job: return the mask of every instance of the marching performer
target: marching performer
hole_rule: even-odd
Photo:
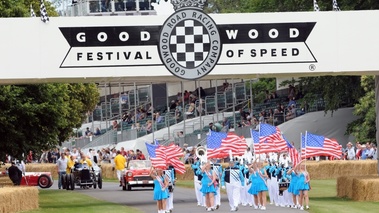
[[[216,181],[216,177],[215,173],[211,170],[211,165],[209,161],[201,168],[202,175],[203,177],[201,181],[201,185],[202,185],[200,190],[203,194],[205,197],[206,209],[209,213],[209,211],[213,211],[214,203],[214,197],[216,193],[215,184],[217,184]]]
[[[221,200],[220,185],[220,180],[222,176],[222,168],[221,164],[217,163],[213,163],[211,167],[216,176],[216,183],[217,181],[216,190],[215,201],[215,205],[214,209],[218,209],[219,208],[221,204]]]
[[[166,199],[168,198],[169,194],[167,189],[169,184],[167,177],[163,174],[163,170],[161,168],[157,168],[151,167],[150,175],[154,180],[154,198],[157,202],[158,213],[165,213],[166,211]]]
[[[242,205],[243,206],[247,206],[249,203],[251,207],[253,205],[251,199],[252,201],[252,197],[248,192],[248,190],[250,186],[249,181],[249,168],[247,167],[247,163],[246,161],[242,161],[244,162],[240,164],[240,169],[243,175],[244,179],[244,183],[240,188],[240,202]],[[249,198],[250,196],[250,200]]]
[[[266,171],[263,167],[263,163],[261,161],[257,162],[256,163],[257,159],[250,167],[254,167],[254,172],[250,177],[252,184],[251,188],[249,189],[249,193],[254,195],[255,207],[255,209],[259,208],[262,210],[266,210],[266,193],[268,190],[265,180],[268,177]]]
[[[200,190],[201,188],[201,182],[202,178],[200,166],[201,163],[199,158],[195,158],[194,161],[194,162],[191,166],[192,170],[193,168],[194,176],[194,185],[195,193],[197,201],[197,205],[200,206],[205,206],[204,197]]]
[[[229,204],[231,208],[231,211],[236,211],[238,210],[238,206],[240,202],[240,187],[245,185],[244,184],[244,177],[240,169],[237,166],[236,167],[231,157],[231,159],[229,163],[229,167],[225,168],[223,172],[221,180],[222,188],[225,189],[226,187],[227,197],[228,195]]]
[[[171,165],[169,165],[167,169],[167,170],[164,171],[164,175],[165,175],[169,182],[168,188],[169,196],[167,200],[167,202],[166,206],[167,206],[166,210],[170,212],[172,212],[173,208],[173,193],[175,185],[175,181],[176,175],[174,167]]]
[[[287,174],[291,176],[291,180],[289,185],[288,192],[292,194],[292,198],[293,202],[292,208],[297,208],[299,203],[298,201],[299,199],[299,192],[296,188],[297,183],[299,178],[297,173],[299,172],[298,165],[300,164],[298,164],[293,168],[289,169],[287,172]]]
[[[303,203],[305,199],[305,205],[306,205],[305,209],[309,210],[309,201],[308,192],[310,189],[309,183],[310,179],[309,173],[307,172],[304,164],[301,164],[304,160],[300,163],[300,168],[298,180],[296,184],[296,187],[299,192],[300,197],[299,198],[300,210],[304,210]]]
[[[277,168],[276,161],[275,159],[271,159],[269,164],[266,170],[268,176],[267,183],[269,196],[270,200],[270,204],[274,204],[277,206],[279,205],[278,196],[278,190],[279,190],[277,177],[276,176],[276,170]]]

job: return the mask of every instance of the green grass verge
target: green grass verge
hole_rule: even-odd
[[[349,212],[360,213],[377,212],[379,208],[379,202],[359,202],[337,197],[336,186],[336,180],[312,180],[311,183],[312,190],[309,192],[310,200],[310,213],[322,213],[326,212],[341,213]]]
[[[377,212],[379,208],[379,202],[361,202],[353,201],[349,199],[339,198],[337,197],[336,186],[336,180],[312,180],[311,183],[312,189],[309,193],[310,201],[310,213],[323,213],[327,212],[334,213],[344,213],[348,212],[353,213],[362,213]],[[193,180],[189,181],[185,180],[177,181],[176,186],[184,187],[189,188],[193,188]]]
[[[138,213],[142,212],[137,209],[108,202],[96,199],[86,195],[76,192],[64,190],[39,190],[39,202],[40,208],[36,210],[28,211],[26,213],[58,213],[56,212],[73,213],[83,212],[90,213],[102,213],[106,212],[119,213]]]

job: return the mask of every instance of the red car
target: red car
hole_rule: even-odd
[[[154,187],[154,183],[152,178],[150,175],[151,161],[149,160],[130,160],[132,161],[128,161],[128,165],[125,174],[122,178],[123,183],[122,181],[123,190],[132,190],[132,187]]]
[[[24,185],[31,186],[38,186],[42,188],[50,188],[53,184],[53,179],[51,175],[51,172],[27,172],[23,175],[20,186],[21,185],[26,186]],[[4,171],[0,173],[0,176],[6,176],[8,175],[6,171]]]

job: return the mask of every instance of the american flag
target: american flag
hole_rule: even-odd
[[[222,132],[215,132],[211,131],[207,138],[207,158],[223,158],[228,156],[229,154],[229,150],[231,150],[232,154],[235,156],[243,156],[246,150],[247,146],[246,139],[237,135],[233,132],[226,133]]]
[[[336,140],[334,140],[321,136],[309,133],[306,133],[304,143],[302,146],[302,158],[308,157],[319,156],[331,156],[335,158],[341,158],[342,152],[340,148],[340,146]]]
[[[226,138],[222,139],[221,147],[224,147],[225,150],[231,150],[234,157],[235,156],[240,156],[244,155],[247,148],[247,143],[244,137],[241,137],[237,135],[233,132],[229,132]]]
[[[284,140],[285,139],[288,149],[289,154],[292,162],[292,167],[295,167],[300,161],[299,157],[300,157],[298,152],[296,148],[286,139],[284,135],[283,136]]]
[[[185,167],[183,162],[178,159],[179,157],[183,157],[183,153],[181,148],[179,146],[172,144],[168,146],[153,145],[148,143],[146,143],[147,150],[150,157],[151,162],[154,167],[165,168],[167,167],[167,164],[171,164],[175,169],[177,171],[181,174],[184,174],[185,170]]]
[[[317,0],[314,0],[313,4],[314,6],[314,11],[319,11],[320,10],[318,5]]]
[[[45,1],[41,0],[40,11],[41,21],[45,22],[43,23],[49,22],[49,18],[48,14],[46,10],[46,8],[44,4],[44,2]]]
[[[333,11],[340,11],[340,9],[338,5],[337,0],[333,0]]]
[[[164,152],[161,147],[157,145],[153,145],[148,143],[144,143],[146,144],[147,151],[150,157],[151,162],[153,167],[160,168],[166,168],[166,156]]]
[[[36,15],[33,9],[32,4],[30,6],[30,16],[32,17],[36,17]]]
[[[260,143],[260,141],[259,132],[252,129],[251,130],[251,136],[253,140],[253,145],[254,153],[255,155],[265,153],[273,152],[277,152],[277,150],[274,146],[270,145],[267,141],[265,141],[262,143]]]
[[[259,139],[260,143],[265,143],[263,142],[267,141],[267,143],[273,145],[276,150],[275,152],[287,151],[287,146],[286,142],[283,138],[281,132],[277,127],[267,124],[260,124],[259,127]]]
[[[210,131],[207,137],[207,158],[223,158],[227,156],[228,156],[228,151],[223,150],[221,147],[222,140],[227,137],[227,133],[223,132],[220,132]]]

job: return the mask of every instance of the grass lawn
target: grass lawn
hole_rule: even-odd
[[[39,202],[40,206],[39,210],[27,211],[27,213],[54,213],[58,212],[73,213],[83,212],[90,213],[102,213],[106,212],[119,213],[138,213],[142,212],[136,209],[112,203],[99,200],[86,195],[81,194],[77,192],[64,190],[39,190]]]
[[[347,199],[341,198],[336,197],[336,180],[312,180],[311,183],[312,189],[309,193],[310,197],[310,213],[324,213],[328,212],[333,213],[347,213],[345,212],[354,213],[362,213],[379,212],[379,202],[358,202]],[[189,188],[193,188],[193,181],[185,181],[181,180],[176,183],[177,186]]]

